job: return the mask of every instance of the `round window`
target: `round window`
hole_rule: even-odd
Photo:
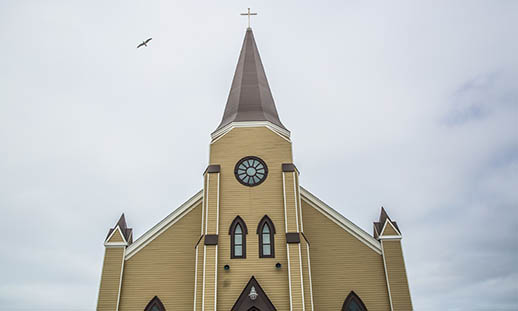
[[[242,159],[236,164],[235,169],[235,175],[237,180],[244,185],[249,186],[255,186],[260,184],[266,179],[268,172],[267,166],[264,161],[257,157],[249,156]]]

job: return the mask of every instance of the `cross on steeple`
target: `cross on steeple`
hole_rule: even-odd
[[[252,13],[250,12],[250,8],[248,8],[248,12],[247,13],[243,13],[239,14],[244,16],[247,15],[248,17],[248,28],[251,28],[250,23],[250,16],[253,15],[257,15],[257,13]]]

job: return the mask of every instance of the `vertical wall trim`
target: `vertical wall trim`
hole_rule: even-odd
[[[303,226],[303,221],[302,208],[301,199],[300,190],[299,181],[299,177],[297,174],[297,189],[299,206],[300,218],[300,224],[302,233],[304,231]]]
[[[302,310],[305,311],[305,298],[304,294],[303,275],[302,263],[301,248],[301,243],[298,243],[299,258],[300,276],[301,285],[301,289],[302,297],[301,295],[302,301]]]
[[[283,193],[284,207],[285,229],[286,233],[288,233],[288,229],[287,212],[286,195],[285,178],[285,172],[282,173],[283,181]]]
[[[208,201],[209,194],[209,190],[210,174],[206,173],[206,191],[207,197],[205,201],[205,209],[204,213],[206,213],[205,216],[205,225],[204,234],[207,234],[208,214],[209,200]],[[203,267],[203,271],[202,300],[202,311],[204,311],[205,303],[205,283],[206,263],[206,245],[204,245],[204,252]]]
[[[215,277],[214,302],[214,311],[218,310],[217,309],[217,291],[218,269],[218,244],[216,244],[215,247],[215,267],[214,274],[215,272]],[[216,234],[219,234],[219,206],[220,200],[219,196],[220,192],[220,174],[218,171],[217,186],[217,190],[216,213],[217,211],[216,220]]]
[[[388,271],[387,269],[385,257],[384,250],[383,240],[381,240],[381,247],[383,260],[385,273],[386,277],[387,286],[389,299],[391,311],[394,311],[393,306],[391,294],[389,280]]]
[[[217,309],[217,279],[218,273],[217,269],[218,259],[218,245],[215,245],[216,248],[215,253],[215,281],[214,298],[214,311],[218,310]]]
[[[311,308],[312,311],[314,310],[313,296],[312,287],[312,279],[311,272],[310,255],[310,249],[309,251],[310,245],[306,242],[307,248],[308,266],[309,277],[310,287]]]
[[[120,310],[119,309],[120,297],[121,293],[122,281],[123,276],[123,272],[125,257],[126,247],[124,247],[123,250],[122,259],[120,276],[118,294],[116,307],[116,311]],[[120,233],[122,233],[121,231]]]
[[[196,253],[195,258],[195,274],[194,291],[194,311],[196,311],[197,301],[197,274],[198,256],[198,245],[196,245],[195,252]]]
[[[292,302],[293,298],[292,297],[291,280],[291,274],[290,259],[289,250],[290,244],[286,243],[287,249],[287,254],[288,268],[289,288],[289,292],[290,300],[289,298],[290,304],[290,311],[294,310],[292,305],[294,303]]]
[[[219,215],[220,195],[220,173],[218,173],[217,184],[217,208],[216,213],[217,211],[216,220],[216,233],[218,236],[219,232]]]
[[[206,206],[205,211],[206,215],[205,216],[205,227],[204,234],[207,234],[208,219],[209,213],[208,215],[209,201],[209,190],[210,174],[207,174],[206,190],[207,196],[206,200],[205,201]]]
[[[206,190],[206,186],[204,190],[203,188],[202,203],[202,212],[201,229],[201,235],[205,234],[204,233],[204,223],[205,205],[205,196],[207,195]],[[205,185],[206,181],[206,176],[204,176],[203,184],[204,183]]]
[[[286,243],[287,251],[288,272],[289,293],[290,311],[293,310],[292,301],[291,279],[291,272],[289,250],[289,245],[290,244]],[[285,172],[282,172],[283,186],[283,195],[285,219],[285,230],[287,234],[288,232],[287,211],[286,197]]]
[[[294,199],[295,212],[296,224],[296,232],[298,232],[300,231],[299,224],[299,215],[297,206],[298,206],[297,192],[296,189],[296,183],[295,170],[293,173],[293,181]]]
[[[202,292],[202,311],[204,311],[204,307],[205,299],[204,297],[205,293],[205,271],[206,253],[206,245],[204,245],[204,257],[203,274]]]

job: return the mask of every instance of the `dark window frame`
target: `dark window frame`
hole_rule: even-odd
[[[238,182],[245,186],[252,187],[253,187],[257,186],[261,184],[267,179],[268,175],[268,167],[265,161],[260,158],[256,156],[246,156],[238,161],[235,166],[234,171],[235,178],[236,178]],[[263,165],[264,171],[263,173],[259,173],[264,176],[258,180],[260,181],[257,182],[251,183],[246,182],[240,178],[239,177],[239,168],[242,163],[249,161],[249,160],[253,161],[257,161],[259,164]]]
[[[158,307],[160,311],[166,311],[166,310],[163,304],[157,296],[154,296],[154,298],[152,298],[145,308],[144,311],[152,311],[152,309],[155,305],[156,306]]]
[[[351,291],[345,300],[342,309],[342,311],[347,311],[347,309],[349,305],[352,301],[354,301],[361,307],[363,311],[367,311],[367,309],[365,305],[358,295],[353,291]]]
[[[230,240],[231,244],[231,259],[246,259],[246,236],[248,233],[247,227],[245,222],[244,221],[240,216],[236,216],[236,217],[233,221],[229,229]],[[238,224],[239,224],[242,230],[242,255],[240,256],[236,256],[235,253],[235,230]]]
[[[257,233],[259,237],[259,257],[262,258],[275,258],[275,234],[276,232],[275,227],[271,219],[266,215],[265,215],[260,221],[257,228]],[[264,255],[263,250],[263,232],[262,232],[265,225],[266,224],[267,224],[270,230],[270,255]]]

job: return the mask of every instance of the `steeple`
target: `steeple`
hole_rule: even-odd
[[[287,131],[280,121],[262,63],[259,54],[252,30],[251,28],[247,28],[236,70],[222,120],[215,132],[219,130],[233,122],[267,121],[280,128]]]

